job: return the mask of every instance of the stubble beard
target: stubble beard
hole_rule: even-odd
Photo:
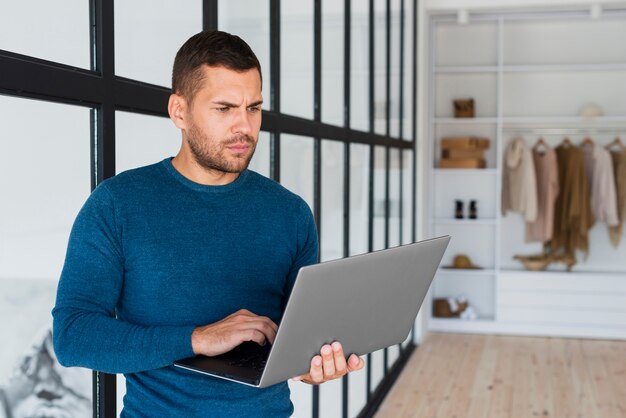
[[[193,157],[198,164],[209,171],[217,171],[225,173],[240,173],[246,170],[255,151],[256,145],[254,138],[248,135],[239,135],[220,141],[214,138],[210,138],[198,128],[196,124],[192,123],[187,135],[186,139],[191,151]],[[229,152],[226,147],[239,143],[244,143],[248,144],[250,148],[248,152],[244,154],[232,156],[227,156],[224,154]]]

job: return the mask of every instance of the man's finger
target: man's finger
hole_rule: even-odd
[[[309,374],[312,381],[316,383],[321,383],[324,379],[322,363],[322,358],[318,355],[313,357],[311,361],[311,366]]]
[[[332,347],[327,344],[322,347],[320,351],[322,358],[323,370],[323,374],[326,379],[330,378],[334,376],[336,372],[335,365],[335,361]]]
[[[347,371],[347,365],[345,356],[341,345],[339,342],[335,342],[331,345],[333,352],[335,369],[337,374],[344,375]]]
[[[245,309],[242,309],[230,315],[227,319],[233,317],[240,321],[244,322],[248,322],[261,323],[266,326],[272,329],[275,333],[278,329],[278,325],[274,323],[271,319],[265,316],[261,316],[257,315],[250,311]]]
[[[349,372],[356,371],[362,369],[364,366],[364,360],[360,357],[354,354],[352,354],[348,360],[348,364],[347,367]]]

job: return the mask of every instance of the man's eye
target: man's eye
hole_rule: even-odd
[[[249,108],[249,111],[254,113],[257,112],[261,111],[261,107],[259,106],[254,106]]]
[[[229,109],[229,107],[223,106],[225,107],[220,107],[216,108],[218,112],[224,113],[228,111]]]

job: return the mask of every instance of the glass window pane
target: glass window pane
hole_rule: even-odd
[[[307,418],[312,417],[312,389],[309,385],[294,381],[291,378],[288,382],[291,394],[291,400],[294,406],[294,412],[291,417],[298,418]]]
[[[358,372],[349,374],[348,379],[348,417],[357,417],[361,410],[365,405],[367,401],[367,374],[366,369],[363,369]],[[367,359],[364,355],[364,359],[367,360]]]
[[[370,146],[359,144],[350,144],[350,255],[362,254],[368,252],[369,220],[369,204]]]
[[[259,60],[263,75],[263,82],[262,86],[264,102],[261,108],[270,110],[270,31],[269,24],[270,20],[269,13],[270,9],[269,0],[220,0],[218,6],[218,25],[219,29],[236,35],[242,38],[245,42],[249,44]]]
[[[344,177],[343,172],[344,144],[340,141],[325,141],[322,141],[322,156],[321,219],[321,261],[343,258],[343,203]]]
[[[390,72],[390,136],[396,138],[400,137],[399,114],[400,80],[400,32],[401,28],[400,21],[400,4],[401,0],[392,0],[390,13],[391,25],[391,37],[390,41],[391,49]]]
[[[387,95],[386,80],[387,74],[386,67],[387,57],[386,53],[387,49],[386,44],[386,0],[375,0],[374,36],[375,40],[374,63],[375,61],[375,89],[374,106],[375,110],[374,131],[380,134],[386,134],[386,113]]]
[[[280,141],[281,145],[281,163],[280,168],[282,185],[300,196],[313,208],[313,147],[314,143],[312,138],[283,134]],[[291,392],[291,399],[294,406],[294,416],[299,417],[310,417],[312,412],[312,391],[310,386],[289,380],[289,384]]]
[[[350,128],[365,131],[369,131],[369,19],[369,11],[367,2],[357,1],[352,1],[351,6],[351,55],[350,118]]]
[[[313,56],[314,51],[313,0],[301,0],[299,1],[281,1],[281,76],[280,85],[281,97],[281,112],[310,119],[313,119],[313,99],[314,77],[313,69],[314,65]]]
[[[120,173],[126,170],[156,163],[168,157],[172,157],[177,154],[181,144],[181,134],[169,118],[152,116],[118,111],[116,115],[116,173]]]
[[[0,392],[4,392],[8,404],[0,414],[4,416],[5,410],[9,416],[38,416],[41,411],[57,407],[75,416],[91,416],[91,373],[87,369],[62,367],[58,363],[52,347],[51,334],[52,319],[50,314],[55,302],[56,289],[64,261],[68,237],[75,217],[89,195],[91,186],[90,163],[90,114],[87,108],[0,96],[0,112],[9,123],[0,125],[0,189],[3,195],[0,211],[0,335],[5,336],[0,345]],[[54,400],[36,396],[35,389],[44,384]]]
[[[280,182],[284,186],[304,199],[311,209],[313,208],[313,157],[314,143],[312,138],[293,135],[283,134],[280,141],[281,145]]]
[[[385,194],[386,190],[386,148],[381,146],[375,146],[374,167],[374,246],[374,250],[385,249],[385,244],[386,198]]]
[[[326,418],[342,418],[342,382],[341,378],[336,380],[333,380],[320,385],[320,389],[319,416]]]
[[[343,116],[344,96],[343,92],[344,82],[344,2],[333,0],[322,0],[322,117],[322,121],[326,123],[342,126],[344,125]]]
[[[394,247],[400,245],[400,172],[400,150],[392,148],[389,150],[390,156],[390,167],[389,174],[390,178],[389,183],[389,247]]]
[[[389,371],[398,358],[400,353],[399,351],[399,347],[398,345],[395,345],[388,347],[388,351],[387,349],[388,354],[387,365]]]
[[[18,1],[3,1],[0,5],[0,48],[5,50],[87,69],[90,69],[90,29],[89,2],[82,0],[65,0],[61,8],[57,2],[52,1],[48,2],[39,0],[22,0]]]
[[[415,109],[413,109],[413,94],[415,91],[413,81],[413,50],[414,46],[413,33],[413,0],[404,0],[404,36],[403,89],[403,112],[402,135],[403,139],[412,139],[412,128]]]
[[[372,392],[374,392],[378,385],[384,377],[384,366],[385,368],[384,359],[384,348],[383,350],[379,350],[372,353],[371,358],[370,364],[371,370],[371,384]]]
[[[403,157],[402,180],[402,227],[402,244],[413,243],[413,201],[414,197],[413,192],[414,188],[413,181],[413,151],[409,150],[403,150]]]
[[[145,82],[167,87],[171,87],[171,78],[173,62],[177,51],[188,38],[202,30],[202,0],[185,1],[185,7],[181,7],[179,2],[146,0],[135,0],[131,1],[116,1],[114,15],[115,23],[115,69],[117,75]]]
[[[249,169],[255,171],[260,174],[266,177],[270,178],[270,133],[262,131],[259,135],[259,137],[254,155],[250,162]]]

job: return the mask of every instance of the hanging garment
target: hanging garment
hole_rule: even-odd
[[[582,150],[574,146],[562,144],[555,149],[557,159],[559,186],[560,191],[555,203],[554,224],[554,231],[552,240],[550,244],[553,253],[564,253],[574,257],[577,249],[588,255],[588,231],[593,226],[595,219],[591,208],[589,196],[589,188],[584,166],[584,154]]]
[[[610,152],[612,159],[615,179],[617,200],[618,218],[618,224],[615,226],[609,226],[609,233],[611,242],[614,247],[618,247],[620,243],[623,233],[623,227],[626,220],[626,150]]]
[[[555,202],[559,192],[557,159],[555,150],[544,144],[544,151],[533,149],[532,154],[536,177],[538,209],[536,221],[526,223],[526,242],[539,242],[544,243],[552,239],[554,228],[554,214]]]
[[[610,226],[617,226],[619,222],[618,215],[615,179],[613,164],[609,151],[599,146],[591,145],[581,147],[584,153],[585,171],[590,189],[591,206],[596,220],[605,222]]]
[[[502,199],[501,205],[502,214],[506,215],[508,211],[517,212],[521,212],[527,222],[532,222],[536,220],[537,216],[537,187],[534,166],[531,151],[523,139],[519,138],[515,138],[509,142],[504,153],[503,166]]]

